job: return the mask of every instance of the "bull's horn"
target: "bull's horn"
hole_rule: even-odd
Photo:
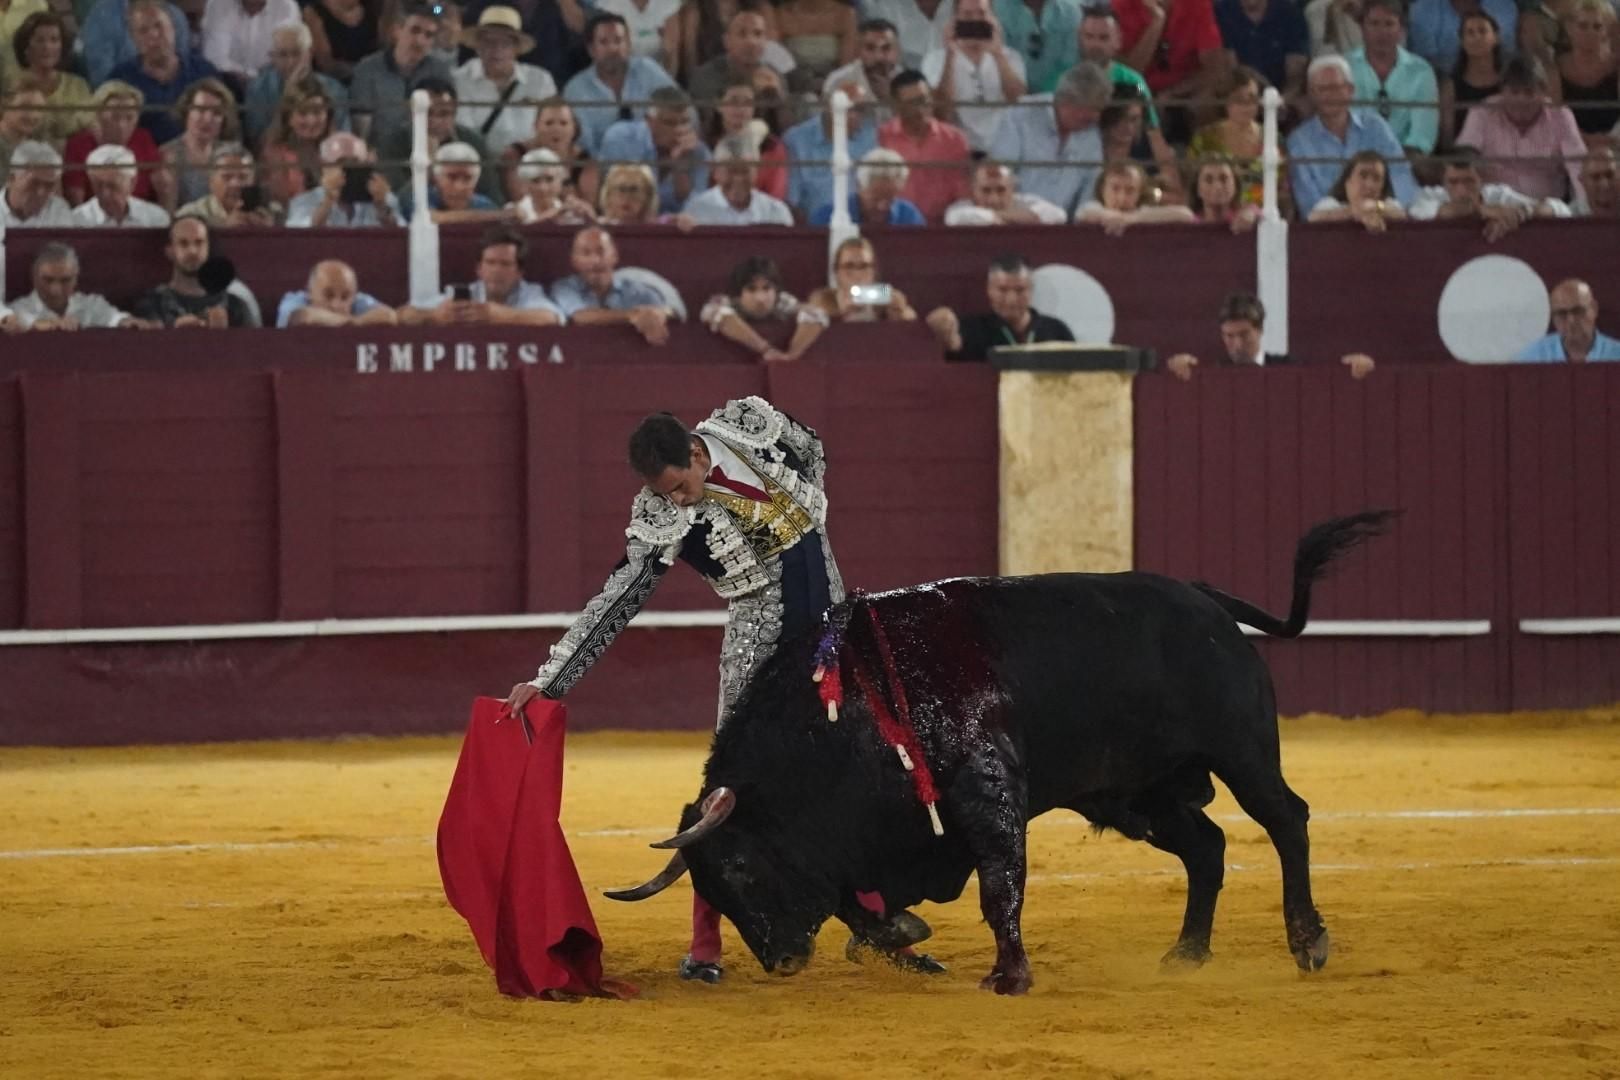
[[[685,874],[687,870],[683,854],[677,851],[663,870],[653,878],[642,884],[628,889],[604,890],[604,895],[615,900],[628,902],[643,900],[662,891]]]
[[[736,798],[730,788],[720,787],[706,797],[701,806],[702,817],[698,822],[671,838],[651,844],[654,849],[681,849],[701,839],[719,827],[734,810]]]

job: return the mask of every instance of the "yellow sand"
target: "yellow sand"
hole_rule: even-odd
[[[1183,1077],[1617,1077],[1620,1069],[1620,713],[1562,717],[1289,721],[1284,728],[1287,775],[1314,807],[1315,889],[1337,949],[1324,973],[1302,978],[1284,949],[1276,856],[1253,823],[1225,821],[1232,864],[1216,925],[1215,960],[1194,975],[1162,977],[1155,966],[1180,925],[1184,879],[1169,857],[1054,814],[1033,826],[1026,926],[1037,986],[1027,999],[999,999],[975,989],[994,953],[972,890],[954,905],[923,908],[950,974],[928,981],[847,964],[839,926],[829,926],[812,969],[793,980],[765,976],[730,936],[728,981],[716,988],[680,984],[671,971],[685,941],[690,894],[685,883],[640,906],[595,902],[612,972],[644,987],[639,1002],[564,1004],[508,1000],[497,994],[465,927],[443,901],[430,839],[459,744],[451,738],[80,751],[0,750],[0,975],[0,1077],[441,1077],[848,1076]],[[590,890],[641,880],[663,861],[645,846],[694,792],[705,741],[697,736],[602,736],[571,740],[564,824]],[[1560,811],[1537,816],[1391,817],[1391,811],[1448,809]],[[94,854],[93,849],[178,844],[246,846]],[[1236,812],[1224,792],[1213,812]]]

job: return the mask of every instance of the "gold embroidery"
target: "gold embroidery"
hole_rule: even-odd
[[[770,501],[760,502],[732,492],[710,488],[706,489],[706,496],[726,511],[758,558],[762,560],[775,556],[797,543],[801,537],[816,528],[811,514],[772,478],[759,473]]]

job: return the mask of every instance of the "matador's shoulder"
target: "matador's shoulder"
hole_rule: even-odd
[[[697,431],[715,435],[733,445],[759,451],[768,449],[779,441],[789,423],[787,416],[760,396],[730,400],[697,425]]]
[[[693,509],[679,507],[670,499],[644,487],[638,493],[633,502],[626,534],[631,541],[639,541],[658,551],[665,564],[673,561],[683,540],[693,527],[695,519]]]

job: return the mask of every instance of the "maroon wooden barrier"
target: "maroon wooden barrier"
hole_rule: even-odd
[[[1438,298],[1451,273],[1468,258],[1503,253],[1524,260],[1550,283],[1570,274],[1592,281],[1609,312],[1620,312],[1620,293],[1611,294],[1612,282],[1620,281],[1620,223],[1535,221],[1491,245],[1472,223],[1410,223],[1375,237],[1354,226],[1293,226],[1289,238],[1292,300],[1291,347],[1297,356],[1327,361],[1354,349],[1370,352],[1385,364],[1448,359],[1436,328]],[[1035,263],[1066,263],[1084,268],[1107,289],[1117,313],[1115,340],[1158,350],[1207,352],[1217,345],[1213,317],[1222,294],[1255,283],[1255,239],[1204,226],[1141,226],[1116,239],[1095,228],[871,229],[885,277],[906,291],[920,311],[946,302],[964,310],[983,309],[984,270],[992,256],[1017,251]],[[670,278],[693,309],[722,287],[729,267],[746,254],[767,254],[780,262],[789,288],[802,297],[825,280],[826,234],[821,230],[701,229],[685,235],[667,227],[617,230],[624,264],[648,266]],[[219,250],[232,257],[270,319],[283,293],[303,287],[311,265],[337,254],[356,265],[362,288],[393,304],[406,296],[405,230],[242,230],[218,236]],[[7,236],[6,265],[9,294],[27,292],[30,262],[41,244],[54,238],[73,244],[83,252],[81,287],[124,303],[168,276],[161,233],[126,230],[13,231]],[[532,228],[528,277],[547,284],[568,273],[568,230]],[[471,278],[479,230],[458,226],[441,231],[444,281]],[[55,348],[54,344],[10,338],[3,351]]]

